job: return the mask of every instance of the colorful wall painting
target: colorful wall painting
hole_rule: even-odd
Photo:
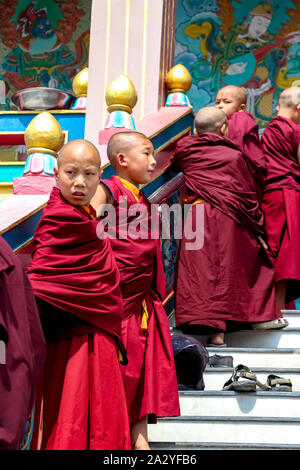
[[[300,0],[272,0],[268,1],[252,0],[177,0],[175,51],[175,64],[181,63],[190,71],[193,83],[188,95],[195,112],[203,106],[214,104],[216,92],[224,85],[233,84],[245,88],[248,96],[247,109],[263,129],[275,114],[278,97],[282,90],[293,85],[300,86]]]
[[[10,97],[16,90],[40,86],[58,88],[68,92],[72,92],[72,78],[83,68],[88,65],[89,36],[90,26],[91,0],[0,0],[0,109],[11,110]]]

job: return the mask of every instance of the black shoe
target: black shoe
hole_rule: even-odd
[[[226,356],[214,355],[209,357],[209,366],[212,367],[232,368],[233,368],[233,357],[231,356]]]

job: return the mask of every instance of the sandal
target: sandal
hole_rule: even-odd
[[[284,391],[291,392],[292,390],[292,383],[289,379],[283,378],[272,374],[267,377],[267,385],[269,390],[276,391]]]
[[[278,318],[276,319],[271,321],[254,323],[252,325],[252,329],[256,330],[260,330],[279,329],[284,328],[288,326],[289,324],[288,320],[285,318]]]
[[[228,391],[247,392],[256,391],[257,385],[261,390],[266,390],[269,388],[265,385],[264,385],[258,381],[256,376],[247,366],[240,364],[235,368],[231,378],[224,384],[223,389]]]

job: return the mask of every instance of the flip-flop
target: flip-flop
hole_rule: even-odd
[[[281,377],[272,374],[267,377],[267,381],[266,385],[267,385],[269,390],[274,391],[284,391],[291,392],[292,390],[292,383],[289,379]]]
[[[277,318],[279,319],[271,320],[272,321],[253,323],[252,325],[252,329],[257,330],[262,330],[277,329],[281,329],[287,327],[289,324],[288,320],[285,318]]]

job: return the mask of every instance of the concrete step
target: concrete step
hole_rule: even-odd
[[[300,327],[300,310],[282,310],[282,313],[285,318],[289,321],[289,327]]]
[[[181,413],[183,417],[187,418],[188,416],[195,417],[207,416],[212,417],[225,416],[230,417],[238,417],[242,418],[247,417],[264,418],[281,417],[284,419],[289,418],[300,418],[300,392],[268,392],[270,391],[242,392],[238,393],[231,391],[181,391],[179,394]]]
[[[267,330],[242,330],[225,334],[225,343],[230,347],[262,348],[300,348],[300,327],[287,327],[283,329]],[[205,346],[207,343],[207,335],[192,335]],[[170,331],[173,334],[182,334],[181,330],[174,329]]]
[[[186,416],[174,418],[160,418],[156,424],[151,424],[148,426],[149,434],[149,442],[159,442],[170,443],[179,442],[191,444],[200,442],[211,443],[226,443],[242,444],[246,443],[249,445],[259,442],[261,444],[283,445],[284,444],[300,446],[300,435],[299,431],[300,423],[300,418],[266,417],[265,418],[248,416],[221,416],[216,417],[206,416]]]
[[[233,348],[229,347],[225,348],[211,348],[207,348],[209,355],[217,354],[220,355],[232,355],[234,366],[241,364],[247,365],[250,369],[257,367],[273,370],[280,368],[291,369],[295,369],[300,368],[300,349],[292,348],[238,348]]]
[[[263,383],[266,383],[268,375],[272,374],[290,379],[293,387],[293,391],[300,391],[300,368],[298,369],[276,368],[270,369],[254,367],[251,369],[256,375],[258,380]],[[224,384],[231,376],[234,368],[215,368],[207,367],[204,372],[204,376],[205,390],[212,391],[222,390]]]
[[[233,347],[237,347],[268,348],[300,348],[300,327],[287,327],[280,330],[242,330],[238,332],[230,333],[225,335],[225,341],[228,346]]]

